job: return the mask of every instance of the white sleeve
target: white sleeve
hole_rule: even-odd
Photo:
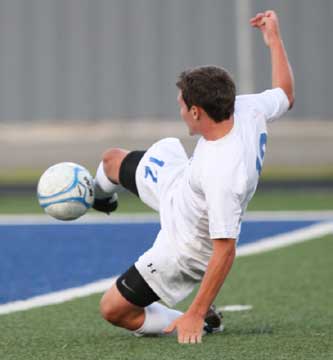
[[[209,232],[211,239],[227,238],[238,239],[240,231],[241,215],[242,211],[241,202],[241,197],[238,188],[243,186],[229,181],[225,181],[226,176],[217,173],[215,168],[215,172],[211,173],[211,176],[204,176],[202,179],[202,187],[205,194],[208,212]],[[229,174],[228,178],[230,179],[229,176],[234,174]]]
[[[247,105],[254,108],[263,114],[268,122],[279,118],[287,112],[290,106],[288,98],[284,91],[280,88],[275,88],[273,89],[267,90],[261,93],[257,94],[241,95],[236,97],[236,111],[238,105],[242,107]]]

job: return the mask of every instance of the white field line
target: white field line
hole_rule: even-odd
[[[54,304],[57,304],[78,298],[106,291],[112,284],[115,281],[116,277],[112,277],[112,278],[100,280],[80,287],[68,289],[47,294],[20,301],[11,302],[6,304],[0,305],[0,314],[6,314]],[[329,234],[333,234],[333,222],[317,224],[302,229],[293,231],[289,233],[266,238],[262,239],[255,243],[238,247],[237,256],[245,256],[268,251],[309,240]]]
[[[305,228],[300,229],[292,231],[287,233],[265,238],[262,239],[250,244],[246,244],[241,246],[237,249],[237,256],[245,256],[264,252],[276,249],[295,244],[316,238],[329,234],[333,234],[333,222],[321,223],[312,225]]]
[[[77,220],[67,222],[56,220],[44,214],[36,215],[0,215],[0,225],[41,224],[51,224],[72,225],[98,223],[126,223],[131,222],[135,223],[154,222],[158,222],[159,218],[158,213],[153,213],[131,214],[112,214],[108,216],[101,214],[88,214]],[[333,220],[333,211],[257,211],[247,212],[243,219],[246,221],[291,221],[296,220],[304,221],[309,220],[318,221]]]
[[[86,224],[90,224],[133,223],[144,223],[159,222],[159,218],[158,214],[154,213],[144,213],[140,214],[117,214],[109,216],[103,215],[87,215],[77,220],[73,221],[62,221],[54,219],[52,217],[45,215],[0,215],[0,225],[49,225],[65,225],[72,226]]]
[[[110,288],[115,281],[117,277],[112,277],[112,278],[100,280],[80,287],[72,288],[42,295],[31,298],[26,300],[18,301],[11,302],[6,304],[0,305],[0,314],[7,314],[20,311],[28,310],[33,308],[56,304],[62,303],[68,301],[78,298],[85,297],[97,293],[103,292]]]
[[[323,210],[321,211],[253,211],[247,212],[243,219],[246,221],[325,221],[325,220],[329,221],[333,221],[333,211],[329,210]]]
[[[228,305],[224,306],[217,308],[217,311],[228,312],[234,312],[245,311],[252,310],[253,306],[251,305]]]

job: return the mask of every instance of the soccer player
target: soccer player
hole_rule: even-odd
[[[180,114],[188,127],[190,135],[201,135],[192,156],[189,160],[179,140],[175,138],[166,138],[155,143],[146,151],[129,151],[117,148],[107,150],[97,171],[95,182],[98,198],[93,206],[98,210],[110,213],[116,206],[116,194],[117,184],[121,184],[160,214],[161,229],[152,247],[135,262],[103,296],[100,306],[103,317],[112,324],[131,330],[137,335],[170,333],[176,331],[179,343],[200,343],[205,322],[207,331],[211,332],[220,328],[219,320],[215,325],[211,323],[211,306],[226,278],[233,263],[242,220],[246,208],[256,189],[265,154],[267,137],[266,122],[279,118],[294,104],[294,84],[293,75],[281,37],[277,15],[273,10],[258,14],[249,21],[252,26],[260,29],[265,43],[270,50],[272,71],[272,89],[256,94],[235,96],[235,84],[225,69],[213,66],[204,66],[185,71],[181,74],[177,83]],[[174,310],[173,306],[190,294],[196,283],[200,283],[199,290],[185,313]],[[166,306],[158,302],[162,300]]]

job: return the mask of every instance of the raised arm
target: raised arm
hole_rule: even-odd
[[[270,50],[271,55],[272,73],[272,87],[274,88],[279,87],[283,89],[287,96],[290,104],[290,109],[293,105],[294,101],[294,77],[280,33],[278,18],[275,12],[270,10],[263,13],[259,13],[249,21],[251,25],[260,29],[262,33],[264,41]]]

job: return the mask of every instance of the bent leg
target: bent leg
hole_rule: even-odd
[[[122,327],[132,331],[138,329],[142,326],[144,322],[145,316],[144,308],[135,305],[126,300],[121,294],[117,288],[118,287],[114,284],[103,296],[100,303],[100,311],[104,319],[116,326]]]
[[[134,266],[131,266],[125,273],[120,276],[115,284],[106,292],[102,298],[100,306],[101,314],[106,320],[115,325],[121,327],[134,331],[137,335],[152,334],[163,334],[163,330],[174,320],[183,314],[180,312],[169,308],[156,302],[159,298],[153,291]]]
[[[118,184],[120,183],[119,177],[120,169],[122,163],[125,157],[128,155],[129,151],[124,149],[116,148],[111,148],[104,152],[103,157],[103,166],[104,172],[108,179],[112,181],[113,183]]]
[[[119,184],[138,196],[138,192],[136,184],[136,170],[139,163],[145,152],[145,151],[130,151],[118,148],[111,148],[103,153],[103,160],[98,167],[95,180],[97,197],[103,198],[108,196],[116,191]]]
[[[94,181],[95,185],[95,198],[100,199],[111,198],[118,189],[119,185],[119,170],[123,159],[127,156],[128,152],[127,150],[115,148],[111,148],[103,154],[103,161],[101,161],[98,167]],[[96,210],[105,211],[99,209],[99,207],[95,208]],[[116,201],[116,198],[113,200]]]
[[[105,293],[100,302],[100,311],[104,319],[116,326],[124,328],[135,332],[136,335],[161,335],[164,333],[164,329],[168,326],[177,318],[182,315],[182,312],[172,309],[170,309],[163,305],[156,302],[144,308],[134,305],[125,299],[115,285],[113,285],[110,290]]]

